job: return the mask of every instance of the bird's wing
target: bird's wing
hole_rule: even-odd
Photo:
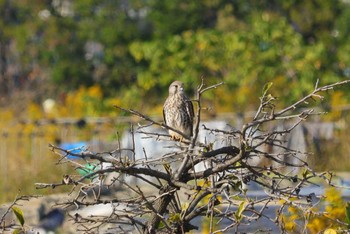
[[[186,98],[185,100],[186,106],[186,110],[191,119],[191,122],[193,122],[194,116],[194,110],[192,101],[190,99]]]
[[[191,131],[193,130],[194,114],[194,110],[192,101],[189,99],[187,99],[186,102],[186,108],[188,115],[190,118],[190,125]]]
[[[168,100],[166,100],[163,106],[163,119],[166,126],[167,124],[165,111],[165,107],[166,105]]]

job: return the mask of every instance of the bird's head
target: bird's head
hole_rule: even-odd
[[[185,92],[184,91],[184,86],[183,82],[179,81],[174,81],[169,87],[169,95],[173,95],[181,93]]]

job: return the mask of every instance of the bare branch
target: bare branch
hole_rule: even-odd
[[[189,140],[189,136],[188,136],[180,131],[169,126],[163,123],[160,123],[151,119],[151,118],[135,110],[131,109],[126,109],[115,105],[114,107],[121,110],[129,113],[139,117],[140,118],[149,122],[152,124],[159,126],[160,126],[166,129],[171,130],[179,134],[186,139]]]
[[[105,215],[91,215],[86,217],[79,214],[71,216],[83,231],[88,232],[100,231],[105,224],[112,224],[118,232],[161,233],[184,233],[198,228],[190,223],[194,218],[207,216],[211,233],[228,232],[226,231],[238,232],[240,227],[256,221],[263,217],[280,228],[281,232],[286,231],[281,219],[287,208],[291,206],[307,214],[324,215],[323,211],[316,212],[312,209],[313,205],[309,202],[311,195],[300,192],[307,186],[318,186],[319,179],[333,187],[344,187],[333,184],[333,173],[319,173],[310,168],[306,157],[310,154],[288,144],[288,137],[312,116],[324,114],[321,110],[316,112],[308,101],[312,99],[323,99],[322,92],[350,83],[350,79],[321,87],[317,79],[314,90],[289,106],[276,110],[275,102],[279,101],[270,92],[271,83],[264,87],[257,110],[251,120],[246,122],[241,130],[232,128],[224,129],[203,127],[205,133],[210,134],[215,138],[212,142],[198,142],[202,113],[202,94],[217,88],[224,83],[206,86],[203,78],[196,91],[195,102],[197,107],[192,139],[181,132],[151,118],[135,110],[114,106],[119,109],[139,118],[147,123],[135,129],[131,126],[132,145],[122,149],[118,142],[118,148],[110,152],[94,153],[84,148],[82,153],[76,153],[50,144],[50,149],[59,156],[58,164],[67,163],[77,169],[84,170],[84,175],[64,175],[61,182],[53,183],[36,183],[37,189],[70,186],[74,198],[59,204],[69,207],[83,208],[100,204],[110,205],[111,212]],[[145,128],[154,125],[174,131],[186,139],[180,142],[170,140],[169,135],[145,130]],[[142,134],[142,138],[153,139],[161,151],[154,155],[143,145],[139,146],[135,134]],[[110,199],[101,195],[104,188],[110,189],[112,185],[118,187]],[[259,187],[261,193],[256,196],[251,194],[250,184]],[[276,216],[272,217],[266,213],[272,205],[276,207]],[[84,169],[83,162],[92,163],[97,166],[92,170]],[[114,173],[111,181],[106,185],[103,180],[111,173]],[[330,219],[334,224],[347,226],[342,220]],[[78,161],[71,160],[68,156],[78,157]],[[166,152],[162,150],[169,146],[171,150]],[[217,229],[216,224],[224,225]],[[134,178],[138,183],[131,182]]]

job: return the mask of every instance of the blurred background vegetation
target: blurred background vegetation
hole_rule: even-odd
[[[2,142],[2,168],[6,168],[0,181],[1,189],[11,195],[21,188],[26,192],[32,192],[33,183],[44,179],[52,181],[69,168],[58,168],[53,165],[56,159],[48,152],[47,144],[60,140],[89,140],[94,136],[109,130],[108,134],[102,134],[111,141],[116,139],[116,123],[107,123],[102,126],[88,125],[83,129],[78,125],[58,125],[55,118],[65,118],[108,117],[113,119],[124,114],[113,109],[113,104],[136,109],[148,114],[160,116],[163,102],[167,94],[168,85],[174,80],[181,80],[186,83],[187,92],[192,96],[202,76],[207,84],[225,82],[224,86],[204,96],[205,105],[211,107],[210,116],[218,116],[227,113],[243,114],[255,109],[263,86],[268,82],[273,82],[273,93],[279,100],[279,105],[288,105],[313,89],[317,79],[324,84],[350,79],[350,0],[273,0],[269,1],[251,0],[211,0],[193,1],[175,0],[171,1],[151,0],[20,0],[0,0],[0,115],[0,122]],[[350,147],[348,141],[350,98],[349,85],[327,94],[328,102],[318,103],[323,110],[331,112],[322,120],[337,122],[343,129],[336,133],[337,138],[323,150],[322,162],[319,169],[346,170],[350,168],[349,155]],[[48,124],[40,124],[43,119],[53,120]],[[35,157],[45,157],[45,161],[34,161]],[[12,198],[0,195],[0,201]]]

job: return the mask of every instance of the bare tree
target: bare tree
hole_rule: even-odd
[[[207,87],[203,82],[197,88],[196,96],[193,101],[196,105],[196,121],[193,138],[180,142],[171,140],[167,134],[147,131],[147,135],[160,141],[167,141],[172,146],[173,152],[160,155],[149,155],[145,150],[142,155],[135,156],[135,147],[127,148],[118,148],[110,152],[94,153],[87,151],[79,155],[50,144],[51,150],[59,155],[58,164],[68,163],[77,169],[84,170],[84,165],[67,157],[72,154],[86,162],[94,163],[96,168],[81,175],[65,175],[60,183],[36,183],[37,189],[61,186],[71,186],[74,197],[70,200],[61,203],[67,207],[76,207],[77,212],[70,213],[75,222],[80,224],[80,231],[90,232],[108,227],[118,232],[161,233],[184,233],[198,228],[198,219],[207,220],[210,233],[217,233],[228,230],[239,231],[240,226],[249,224],[262,218],[268,219],[279,227],[281,231],[285,230],[281,216],[288,206],[293,206],[305,212],[314,212],[310,209],[314,204],[314,194],[304,194],[299,191],[313,183],[313,178],[320,178],[332,187],[332,173],[328,172],[317,173],[307,163],[307,153],[287,147],[281,136],[290,134],[296,127],[313,115],[323,114],[314,111],[312,104],[315,99],[323,99],[321,93],[350,82],[348,80],[320,87],[317,82],[313,91],[296,102],[280,110],[275,107],[276,100],[270,92],[271,84],[265,85],[255,116],[240,129],[228,130],[204,128],[217,137],[234,139],[234,144],[213,149],[213,142],[198,142],[198,136],[202,111],[201,98],[204,93],[219,87],[222,83]],[[116,107],[140,118],[140,124],[132,131],[143,131],[144,126],[155,125],[177,131],[135,110]],[[110,213],[104,216],[91,214],[86,216],[79,212],[82,208],[106,203],[111,209]],[[252,182],[263,188],[264,194],[258,197],[249,196],[249,186]],[[118,190],[115,196],[105,197],[101,195],[102,190],[117,184]],[[275,206],[277,211],[273,218],[264,214],[271,206]],[[284,123],[285,129],[272,128],[272,123]],[[141,183],[128,183],[125,178],[136,177]],[[270,161],[268,166],[255,163],[256,159]],[[110,182],[103,182],[110,173],[115,173]],[[267,150],[270,146],[279,150],[273,153]],[[339,220],[333,220],[346,228],[346,224]]]

